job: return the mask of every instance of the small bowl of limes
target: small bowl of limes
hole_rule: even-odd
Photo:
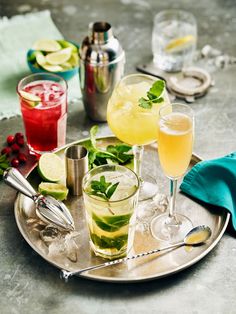
[[[78,73],[79,69],[79,47],[78,45],[65,40],[40,39],[34,43],[32,49],[29,49],[27,53],[27,62],[30,69],[33,73],[45,72],[54,73],[60,76],[66,80],[68,80]]]

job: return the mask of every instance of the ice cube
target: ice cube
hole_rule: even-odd
[[[61,234],[57,228],[51,225],[48,225],[40,232],[40,236],[43,241],[48,245],[48,243],[50,243],[61,238]]]

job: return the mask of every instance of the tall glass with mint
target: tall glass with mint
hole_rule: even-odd
[[[114,259],[126,256],[133,244],[135,225],[135,209],[138,200],[139,180],[136,174],[131,170],[123,166],[109,164],[94,168],[87,173],[83,179],[83,194],[87,221],[90,237],[90,245],[95,254],[104,258],[110,259]]]

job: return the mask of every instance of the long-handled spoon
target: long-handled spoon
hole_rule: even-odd
[[[67,281],[69,277],[75,275],[79,275],[84,272],[93,270],[125,262],[138,258],[146,256],[160,252],[166,250],[172,249],[183,246],[193,246],[202,244],[206,242],[210,237],[212,233],[210,228],[208,226],[202,225],[194,228],[190,231],[189,231],[185,237],[182,242],[180,242],[158,249],[156,249],[141,253],[128,257],[118,259],[113,261],[109,261],[101,264],[91,266],[81,269],[74,271],[61,270],[61,278],[65,279]]]

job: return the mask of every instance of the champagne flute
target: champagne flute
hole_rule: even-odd
[[[158,137],[158,150],[160,163],[164,173],[170,180],[170,199],[169,212],[158,216],[153,219],[151,223],[151,231],[153,236],[158,239],[170,242],[178,242],[192,227],[192,222],[188,217],[176,212],[175,207],[177,181],[183,176],[187,169],[191,160],[194,134],[194,117],[193,110],[187,105],[177,104],[171,104],[161,107],[159,112]]]
[[[140,178],[141,183],[141,187],[139,195],[139,201],[150,199],[157,193],[157,186],[155,178],[149,175],[142,179],[141,170],[142,157],[144,149],[143,145],[146,145],[155,142],[157,137],[157,124],[159,108],[163,105],[170,103],[165,88],[162,94],[163,101],[160,103],[153,103],[152,107],[147,109],[139,106],[139,99],[143,97],[147,97],[147,93],[152,86],[159,79],[143,74],[132,74],[122,78],[115,88],[108,103],[107,114],[107,119],[109,126],[118,139],[128,144],[133,146],[134,157],[134,170]],[[147,208],[146,215],[149,215]],[[153,212],[149,213],[153,215]]]

